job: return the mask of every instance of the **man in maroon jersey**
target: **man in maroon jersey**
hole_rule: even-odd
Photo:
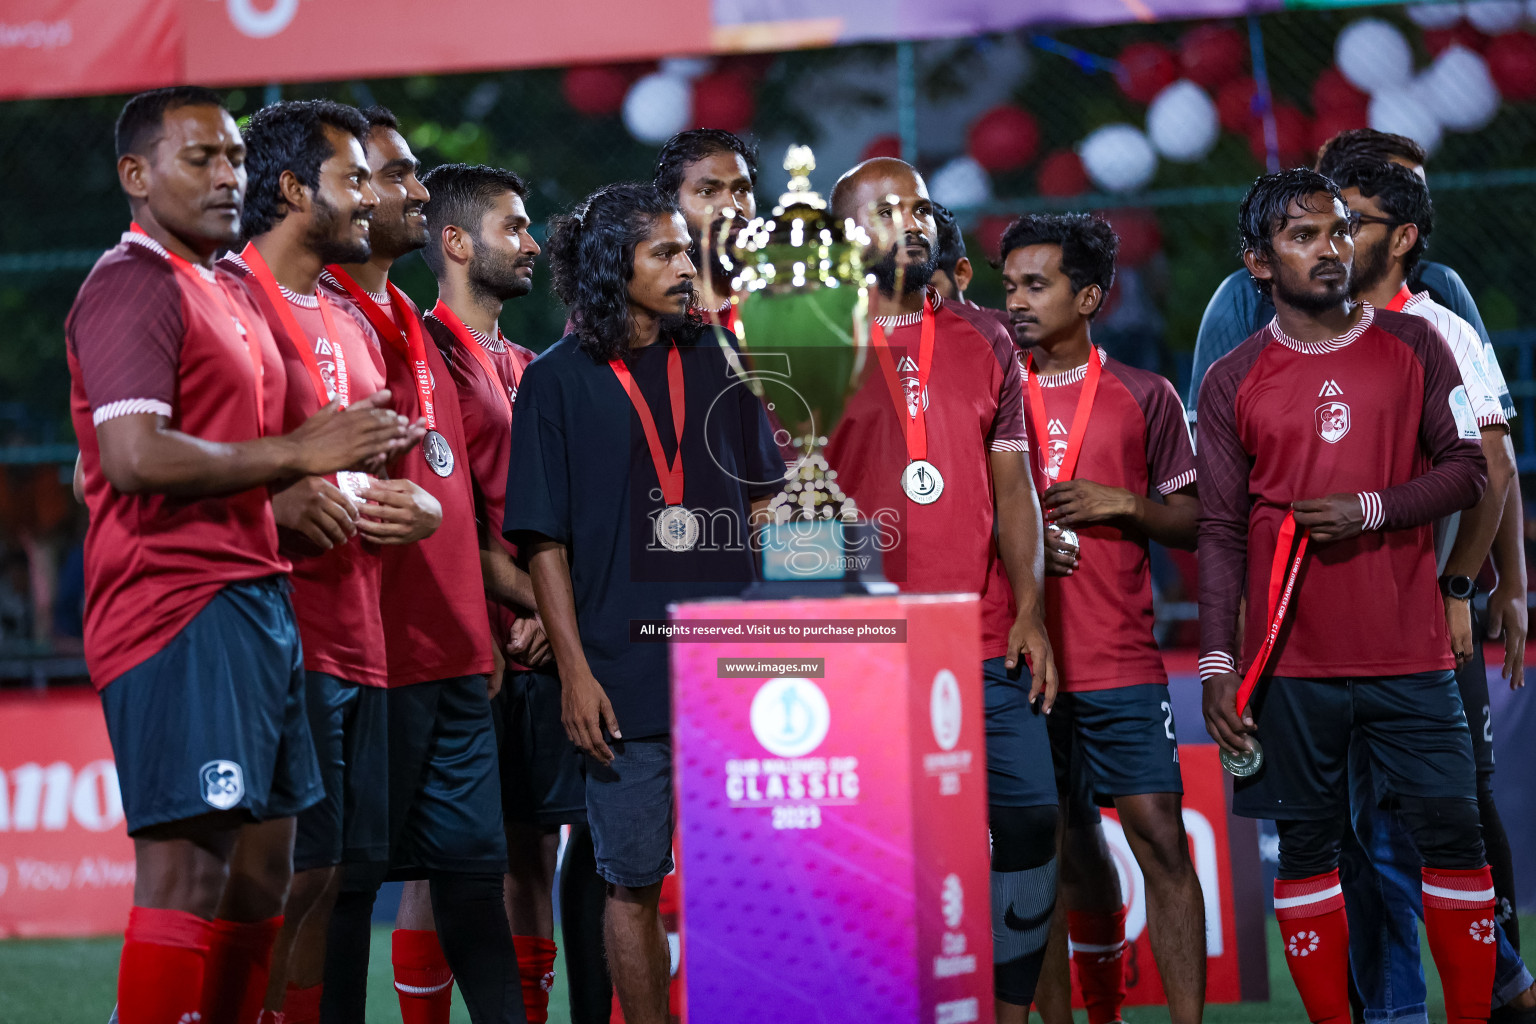
[[[986,715],[989,815],[993,839],[991,884],[998,1021],[1023,1022],[1035,988],[1055,899],[1057,802],[1044,717],[1056,695],[1056,675],[1042,618],[1040,512],[1029,470],[1021,386],[1012,340],[998,320],[961,303],[942,299],[931,287],[937,231],[925,183],[910,164],[884,157],[860,164],[840,177],[829,200],[834,217],[852,217],[873,239],[865,257],[879,284],[871,296],[873,359],[826,451],[844,490],[867,516],[896,509],[901,542],[884,556],[887,575],[906,592],[981,592]]]
[[[436,929],[445,961],[431,961],[431,945],[411,942],[395,948],[410,970],[438,971],[424,987],[446,989],[445,960],[476,1022],[524,1021],[518,964],[502,898],[507,855],[502,825],[496,743],[486,678],[493,667],[470,468],[458,395],[442,353],[426,332],[418,309],[387,277],[396,260],[426,245],[429,235],[421,209],[431,196],[416,178],[417,163],[392,113],[377,106],[367,110],[366,158],[381,191],[370,256],[327,267],[326,285],[352,302],[379,334],[385,374],[403,409],[428,421],[424,443],[391,467],[395,474],[432,495],[442,506],[441,528],[419,543],[389,547],[383,554],[382,606],[389,670],[390,868],[397,877],[430,881],[426,900],[416,885],[414,905],[402,905],[396,934]],[[327,1002],[342,1020],[361,1019],[365,1005],[370,910],[382,876],[349,871],[331,928]],[[427,1013],[427,1008],[403,998],[402,1008]],[[375,513],[372,501],[361,509],[365,517]]]
[[[308,477],[274,496],[278,509],[290,504],[310,510],[311,530],[295,538],[294,601],[304,647],[309,715],[326,782],[326,800],[299,818],[291,908],[280,939],[266,1008],[294,1024],[318,1020],[324,975],[327,925],[340,864],[385,864],[388,856],[386,661],[384,627],[379,610],[382,545],[410,543],[434,530],[441,515],[433,498],[409,482],[345,472],[332,479]],[[331,398],[346,405],[385,387],[372,328],[347,305],[317,287],[325,263],[368,254],[376,199],[360,140],[368,126],[355,109],[328,101],[278,103],[257,112],[248,124],[250,191],[243,218],[246,249],[224,261],[230,269],[245,276],[282,351],[288,378],[284,422],[295,421]],[[389,502],[390,522],[370,509],[378,500]]]
[[[1263,744],[1258,771],[1236,782],[1234,812],[1277,820],[1281,849],[1275,903],[1291,971],[1312,1021],[1348,1022],[1348,931],[1337,867],[1348,810],[1347,755],[1351,738],[1360,737],[1378,772],[1377,797],[1396,806],[1422,857],[1426,933],[1444,985],[1449,1022],[1487,1020],[1494,967],[1493,889],[1478,826],[1475,767],[1467,721],[1453,679],[1454,662],[1438,587],[1430,524],[1478,501],[1486,480],[1477,422],[1449,347],[1426,320],[1349,299],[1354,246],[1346,209],[1333,181],[1299,168],[1258,179],[1239,210],[1244,262],[1258,287],[1274,300],[1273,321],[1213,365],[1201,390],[1199,411],[1201,667],[1207,728],[1229,756],[1251,753],[1250,734]],[[1239,680],[1236,626],[1246,590],[1245,679]],[[1266,670],[1273,673],[1248,710],[1239,701]]]
[[[538,245],[532,238],[524,201],[528,187],[513,171],[453,163],[437,167],[423,180],[433,195],[425,210],[433,233],[423,254],[439,283],[439,300],[426,319],[427,330],[447,357],[460,398],[481,535],[481,556],[493,636],[500,650],[512,652],[494,706],[499,717],[503,817],[509,849],[508,909],[523,982],[524,1006],[531,1023],[545,1021],[556,956],[552,895],[561,824],[586,822],[580,755],[564,732],[560,717],[560,683],[536,609],[530,579],[514,560],[514,547],[502,536],[513,413],[518,384],[535,353],[508,340],[497,324],[504,302],[531,292]],[[576,930],[565,920],[565,934]]]
[[[245,146],[234,121],[208,89],[178,87],[142,93],[126,103],[116,125],[117,171],[135,222],[120,244],[102,257],[82,287],[66,323],[72,417],[81,448],[79,468],[90,519],[86,542],[87,605],[85,646],[92,682],[100,689],[136,862],[134,903],[120,960],[118,1018],[125,1024],[254,1019],[266,984],[271,946],[283,913],[293,816],[322,798],[322,784],[304,711],[304,677],[267,485],[354,466],[408,440],[406,427],[379,396],[340,411],[334,401],[280,433],[284,371],[271,335],[242,284],[212,266],[216,250],[237,243],[246,183]],[[226,864],[242,830],[273,866],[260,878],[225,884]]]
[[[1182,782],[1166,673],[1155,638],[1148,541],[1193,550],[1196,538],[1195,460],[1182,404],[1166,378],[1113,360],[1091,343],[1090,326],[1113,282],[1118,239],[1108,222],[1085,214],[1027,216],[1011,224],[1002,237],[1003,281],[1019,345],[1026,350],[1026,402],[1035,477],[1047,523],[1046,623],[1060,668],[1061,692],[1049,724],[1059,791],[1068,813],[1062,851],[1061,891],[1090,1024],[1116,1022],[1124,996],[1125,919],[1117,873],[1103,839],[1094,805],[1113,806],[1146,881],[1147,922],[1172,1021],[1199,1021],[1204,1003],[1205,959],[1203,898],[1182,824]],[[1064,961],[1055,979],[1064,998],[1069,984]],[[1067,530],[1076,536],[1071,545],[1060,543]]]

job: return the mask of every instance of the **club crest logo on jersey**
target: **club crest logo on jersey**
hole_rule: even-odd
[[[1342,388],[1332,379],[1325,380],[1319,392],[1318,397],[1336,397],[1342,395]]]
[[[1041,450],[1042,469],[1048,479],[1053,482],[1058,480],[1068,447],[1068,441],[1053,438],[1048,440],[1046,444]]]
[[[1479,440],[1481,435],[1476,416],[1465,386],[1459,385],[1451,390],[1448,401],[1460,438],[1467,440]]]
[[[1341,440],[1350,430],[1351,422],[1349,406],[1342,402],[1327,402],[1317,407],[1315,414],[1315,424],[1318,435],[1327,443],[1334,444]]]
[[[205,803],[218,810],[228,810],[239,804],[245,793],[242,768],[236,763],[224,760],[213,760],[204,764],[199,771],[199,777]]]

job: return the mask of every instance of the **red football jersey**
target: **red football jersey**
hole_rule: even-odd
[[[985,312],[938,299],[934,292],[935,332],[931,373],[920,399],[924,405],[929,460],[944,478],[940,497],[927,506],[910,501],[900,487],[909,453],[890,387],[878,359],[871,352],[864,375],[827,447],[826,458],[843,490],[895,545],[883,552],[885,575],[904,591],[922,593],[956,592],[982,594],[982,645],[984,659],[1003,655],[1014,614],[1011,589],[994,586],[988,597],[989,575],[1001,571],[994,531],[995,508],[989,456],[992,451],[1027,452],[1022,394],[1012,340],[1001,324]],[[881,319],[903,388],[917,401],[916,359],[919,352],[921,314]]]
[[[332,675],[360,685],[387,686],[384,627],[379,608],[382,567],[379,548],[358,536],[328,551],[294,559],[292,600],[300,631],[306,669]],[[356,317],[350,305],[328,296],[330,317],[339,338],[329,338],[317,295],[300,295],[278,286],[312,352],[329,396],[334,398],[343,379],[350,402],[364,398],[385,386],[377,339],[370,328]],[[269,424],[269,433],[282,435],[297,428],[323,405],[304,360],[288,337],[283,321],[254,281],[247,282],[279,344],[286,371],[286,400],[281,420]],[[248,276],[251,270],[238,255],[229,255],[221,263],[233,271]],[[302,538],[294,538],[291,547],[309,547]]]
[[[272,338],[240,282],[221,272],[190,268],[230,300],[228,304],[174,268],[166,251],[148,236],[134,232],[101,257],[79,291],[65,324],[67,360],[71,377],[71,417],[79,444],[89,522],[85,544],[85,652],[92,683],[99,689],[163,649],[226,584],[287,572],[289,564],[280,554],[267,488],[259,487],[229,495],[189,498],[160,494],[123,495],[103,475],[95,426],[120,415],[157,413],[166,417],[170,428],[212,442],[240,442],[259,438],[258,386],[248,342],[261,348],[261,402],[268,421],[280,413],[285,374]]]
[[[431,536],[414,544],[384,546],[382,600],[391,687],[474,674],[488,674],[493,667],[470,471],[457,392],[449,370],[436,344],[422,333],[437,430],[451,450],[451,472],[441,477],[428,465],[425,440],[390,465],[391,476],[413,481],[440,501],[443,521]],[[414,420],[423,416],[415,375],[409,361],[388,340],[381,345],[386,378],[398,411]],[[351,296],[323,279],[321,284],[340,302],[353,303]],[[393,323],[394,305],[387,301],[377,304]],[[403,313],[420,321],[421,314],[413,304]],[[380,294],[371,300],[390,298]]]
[[[477,518],[509,553],[515,553],[514,546],[502,536],[513,409],[522,372],[535,355],[531,350],[511,343],[499,331],[495,340],[466,327],[472,341],[490,362],[493,374],[489,376],[481,362],[450,327],[429,313],[425,319],[427,329],[446,358],[458,393],[471,474]],[[498,601],[486,600],[495,641],[504,652],[516,614]]]
[[[1233,670],[1238,599],[1247,587],[1243,661],[1251,661],[1266,633],[1269,580],[1278,530],[1292,502],[1341,492],[1359,495],[1367,532],[1348,540],[1310,546],[1271,665],[1276,675],[1316,678],[1397,675],[1454,668],[1436,576],[1431,523],[1476,502],[1487,479],[1477,421],[1449,347],[1426,320],[1364,305],[1357,327],[1330,342],[1302,343],[1288,337],[1272,322],[1212,366],[1201,389],[1199,410],[1201,674]]]

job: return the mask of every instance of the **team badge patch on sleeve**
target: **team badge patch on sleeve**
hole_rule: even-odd
[[[1449,392],[1449,404],[1460,438],[1468,440],[1480,440],[1481,434],[1465,385],[1458,385]]]
[[[241,767],[236,763],[224,760],[215,760],[207,763],[199,770],[204,802],[218,810],[227,810],[237,806],[244,796],[243,773]]]

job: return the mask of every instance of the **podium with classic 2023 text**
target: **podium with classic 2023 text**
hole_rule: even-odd
[[[695,603],[673,608],[671,651],[685,1018],[690,1024],[885,1021],[895,1024],[962,1024],[993,1021],[985,761],[978,600],[967,596],[893,596]]]

